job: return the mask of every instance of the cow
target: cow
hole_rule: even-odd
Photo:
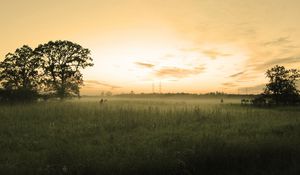
[[[108,102],[108,100],[106,99],[101,99],[99,102],[100,105]]]
[[[242,99],[241,101],[241,105],[245,105],[252,104],[252,100],[248,99]]]

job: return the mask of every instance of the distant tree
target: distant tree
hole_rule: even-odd
[[[113,95],[111,91],[107,91],[105,95],[105,96],[109,97]]]
[[[295,69],[285,69],[285,67],[276,65],[276,66],[267,71],[266,74],[267,78],[269,78],[269,82],[266,86],[264,93],[264,96],[269,98],[276,104],[294,104],[298,102],[299,98],[299,91],[296,86],[296,81],[300,78],[300,74],[299,70]]]
[[[43,67],[44,71],[43,80],[45,86],[44,90],[49,94],[53,93],[62,99],[69,96],[80,96],[80,87],[83,83],[83,78],[80,70],[85,68],[89,66],[93,66],[92,59],[90,56],[90,50],[83,47],[75,43],[68,41],[62,41],[51,41],[45,44],[39,46],[35,50],[39,55],[43,61]]]
[[[105,92],[103,90],[101,93],[101,97],[104,97],[105,96]]]
[[[35,98],[37,95],[37,89],[40,81],[40,77],[39,70],[41,65],[41,61],[39,58],[29,46],[25,45],[19,48],[13,53],[8,53],[5,58],[0,64],[0,78],[1,86],[5,89],[1,91],[2,99],[11,100],[26,100]]]

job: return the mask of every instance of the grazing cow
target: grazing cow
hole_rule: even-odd
[[[98,102],[101,104],[103,104],[104,100],[102,99]]]
[[[103,104],[107,102],[109,101],[106,99],[102,99],[98,102],[101,104]]]

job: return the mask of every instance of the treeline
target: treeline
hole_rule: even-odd
[[[132,91],[132,93],[115,95],[115,96],[124,97],[147,98],[173,97],[200,98],[239,98],[254,105],[260,106],[269,105],[267,106],[274,105],[296,105],[294,104],[300,105],[300,93],[298,89],[296,84],[300,77],[300,70],[296,69],[287,69],[283,66],[276,65],[272,68],[266,71],[266,77],[270,80],[266,85],[261,94],[228,94],[221,92],[214,92],[203,94],[178,93],[162,93],[164,94],[156,93],[144,93],[136,94]]]
[[[63,41],[59,40],[57,41],[50,41],[44,44],[40,44],[37,48],[33,49],[26,45],[19,48],[13,53],[8,53],[0,64],[0,102],[16,102],[33,101],[39,98],[49,99],[53,97],[63,99],[67,97],[80,96],[80,87],[83,83],[83,76],[80,70],[93,65],[89,49],[84,48],[78,44],[68,41]]]
[[[183,93],[126,93],[114,95],[115,97],[142,98],[206,98],[220,98],[218,99],[225,98],[254,98],[258,95],[248,94],[231,94],[214,92],[202,94],[187,93],[181,92]]]

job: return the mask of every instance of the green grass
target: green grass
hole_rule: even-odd
[[[300,107],[268,109],[241,106],[237,104],[217,104],[218,100],[214,101],[173,99],[169,100],[155,99],[111,99],[106,105],[100,105],[95,99],[83,99],[74,101],[58,102],[43,102],[35,104],[19,105],[0,105],[0,174],[49,174],[53,175],[66,174],[154,174],[255,174],[300,174]],[[230,100],[224,100],[229,103]]]

